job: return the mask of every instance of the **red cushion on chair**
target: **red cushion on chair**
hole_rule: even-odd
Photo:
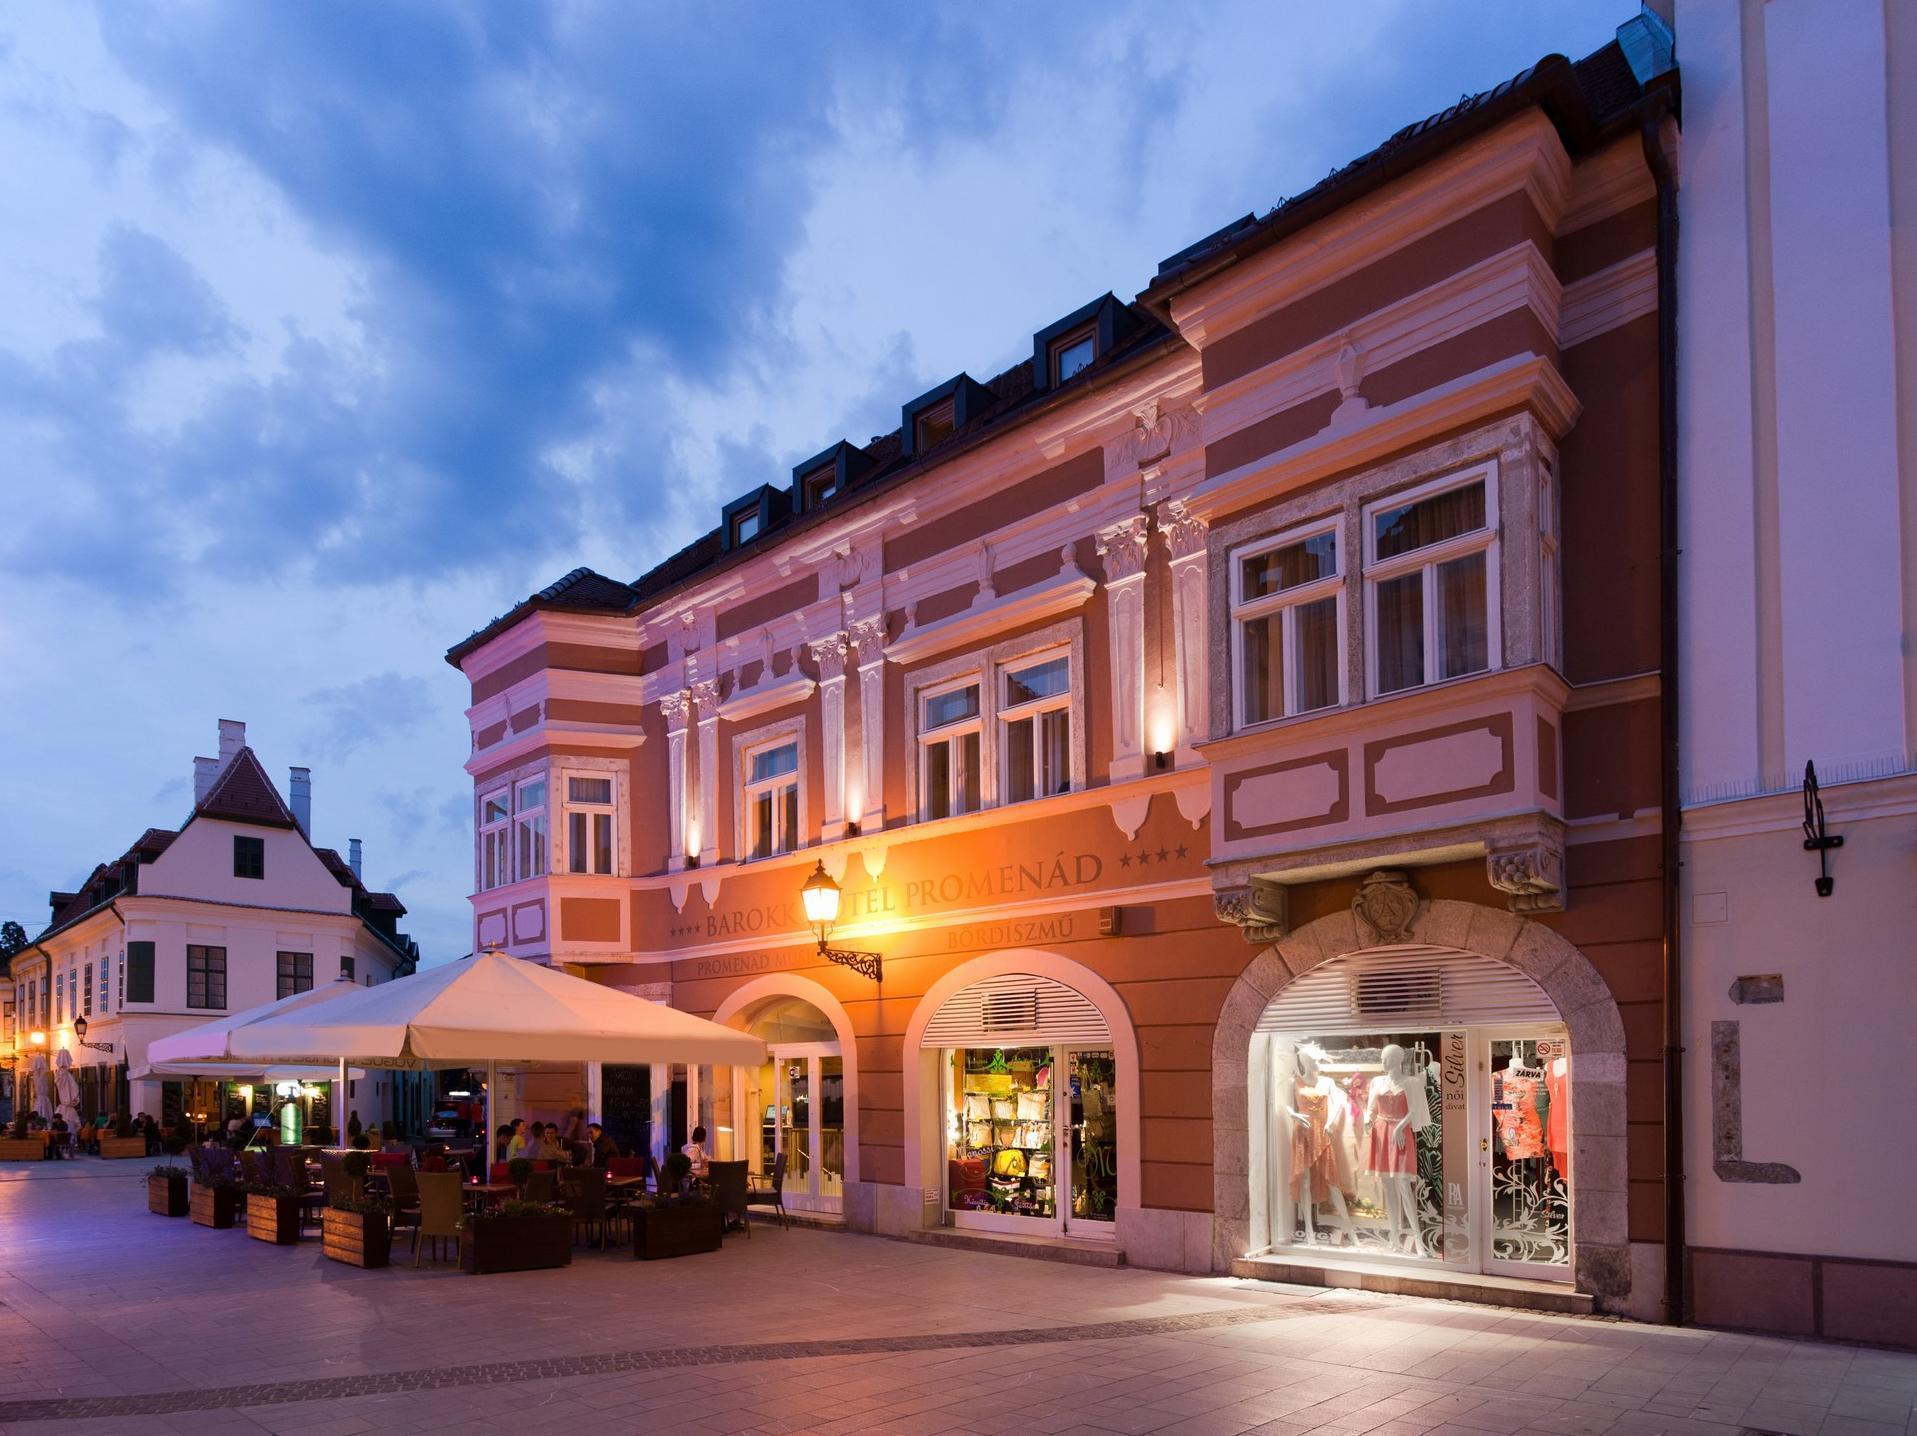
[[[489,1175],[490,1183],[505,1183],[511,1180],[508,1163],[502,1162],[496,1162],[491,1165]]]
[[[618,1157],[610,1159],[607,1165],[609,1174],[618,1177],[645,1177],[648,1158],[642,1157]]]
[[[399,1166],[410,1165],[410,1154],[403,1152],[379,1152],[370,1154],[372,1165],[380,1168],[387,1169]]]
[[[431,1173],[444,1173],[447,1169],[446,1159],[442,1155],[433,1154],[424,1157],[420,1164],[420,1171]]]

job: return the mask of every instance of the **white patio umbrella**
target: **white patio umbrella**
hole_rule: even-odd
[[[366,1067],[409,1070],[486,1064],[488,1081],[482,1151],[491,1146],[498,1061],[722,1064],[753,1065],[765,1060],[761,1040],[674,1008],[500,953],[486,952],[368,988],[320,1006],[290,1011],[236,1028],[230,1041],[233,1057],[280,1063],[352,1062]]]
[[[335,1000],[364,990],[342,974],[336,981],[210,1021],[154,1041],[148,1045],[148,1075],[206,1076],[210,1077],[264,1075],[259,1063],[233,1063],[232,1034],[254,1023]],[[322,1068],[315,1076],[306,1072],[268,1080],[337,1081],[334,1124],[343,1143],[348,1072],[344,1061],[334,1064],[306,1064]]]
[[[50,1123],[54,1115],[53,1086],[50,1075],[47,1056],[44,1052],[35,1052],[32,1056],[30,1067],[34,1108],[42,1120]]]
[[[63,1048],[57,1052],[54,1061],[54,1085],[61,1115],[66,1118],[70,1126],[77,1130],[80,1124],[79,1104],[80,1100],[79,1082],[73,1072],[73,1058],[70,1050]]]

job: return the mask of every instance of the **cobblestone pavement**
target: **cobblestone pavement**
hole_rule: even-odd
[[[315,1241],[288,1250],[146,1214],[139,1162],[0,1169],[0,1431],[429,1431],[1060,1433],[1276,1433],[1280,1436],[1732,1436],[1917,1436],[1917,1357],[1853,1348],[1144,1272],[1088,1269],[763,1224],[715,1254],[659,1264],[580,1249],[568,1270],[471,1279],[446,1267],[363,1272],[321,1260]]]

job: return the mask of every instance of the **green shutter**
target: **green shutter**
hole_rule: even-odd
[[[127,946],[126,1002],[150,1003],[154,1000],[155,945],[152,941],[130,941]]]

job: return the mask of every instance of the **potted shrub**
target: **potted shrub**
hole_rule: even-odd
[[[45,1145],[42,1135],[29,1130],[29,1114],[22,1112],[16,1116],[5,1136],[0,1138],[0,1160],[39,1160],[45,1156]]]
[[[688,1184],[690,1163],[683,1153],[674,1153],[663,1163],[660,1193],[640,1196],[629,1210],[633,1234],[632,1251],[636,1260],[653,1260],[720,1250],[723,1238],[723,1216],[717,1204],[711,1200],[708,1187]]]
[[[136,1131],[129,1114],[121,1113],[116,1115],[112,1135],[101,1134],[99,1138],[99,1154],[103,1159],[144,1158],[147,1154],[145,1137]]]
[[[175,1217],[187,1215],[189,1211],[188,1174],[186,1169],[169,1162],[154,1166],[146,1176],[149,1211],[162,1216]]]
[[[254,1181],[246,1185],[246,1231],[251,1238],[274,1244],[294,1245],[299,1241],[302,1223],[300,1193],[290,1186],[270,1181]]]
[[[215,1229],[229,1229],[236,1225],[240,1207],[241,1192],[238,1184],[231,1177],[223,1176],[210,1181],[194,1180],[190,1186],[189,1213],[193,1223]]]
[[[523,1194],[528,1181],[534,1170],[534,1165],[531,1159],[519,1157],[510,1160],[507,1164],[508,1179],[517,1191]]]
[[[475,1275],[563,1267],[571,1264],[573,1220],[569,1210],[559,1205],[515,1200],[500,1203],[495,1210],[470,1217],[462,1261],[464,1270]]]

